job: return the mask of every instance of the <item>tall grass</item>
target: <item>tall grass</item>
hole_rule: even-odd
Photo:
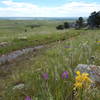
[[[87,31],[86,34],[83,34],[73,38],[71,38],[67,41],[63,42],[58,41],[60,42],[55,44],[50,48],[49,48],[46,50],[40,51],[43,52],[34,58],[34,56],[30,58],[31,59],[27,61],[23,61],[15,66],[15,70],[12,71],[12,75],[10,75],[10,78],[4,82],[8,85],[7,86],[4,91],[6,91],[2,94],[4,99],[5,100],[25,100],[25,97],[28,96],[33,100],[99,100],[100,98],[100,91],[99,87],[82,88],[82,90],[80,89],[74,90],[75,77],[75,73],[74,70],[78,63],[79,64],[91,64],[100,65],[100,44],[98,43],[97,42],[97,38],[98,40],[100,36],[98,32],[96,31],[95,33],[90,31]],[[67,71],[68,73],[68,78],[62,78],[62,73],[64,72]],[[15,89],[14,87],[20,84],[24,84],[24,87],[17,88]],[[46,73],[48,74],[48,78],[46,80],[42,75]],[[90,61],[91,56],[94,56],[95,58],[93,62]],[[19,68],[16,67],[18,66]]]
[[[64,40],[68,38],[73,36],[81,34],[80,33],[80,31],[75,32],[72,30],[57,30],[56,27],[58,25],[64,22],[62,21],[63,22],[59,21],[0,21],[1,22],[0,25],[0,42],[6,42],[9,44],[5,46],[2,46],[0,49],[0,55],[3,54],[11,52],[15,50],[25,48],[31,46],[35,46],[43,44],[45,44],[61,40]],[[28,25],[36,25],[34,24],[39,25],[41,26],[39,27],[32,28],[26,26]],[[27,30],[27,32],[24,31]],[[23,39],[24,38],[26,39]]]

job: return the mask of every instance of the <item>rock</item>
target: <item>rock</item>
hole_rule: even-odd
[[[0,57],[0,65],[1,65],[8,62],[8,61],[7,57],[3,55],[4,56]]]
[[[17,50],[12,52],[11,53],[0,56],[0,66],[4,64],[6,64],[12,62],[12,61],[17,59],[19,57],[25,54],[28,54],[29,52],[33,52],[40,49],[44,47],[44,46],[41,45],[36,47],[25,48],[21,50]]]
[[[87,72],[85,73],[89,73],[90,77],[92,80],[93,81],[97,83],[100,83],[100,66],[93,65],[79,64],[78,65],[75,69],[75,73],[76,71],[80,71],[82,73]]]
[[[3,100],[3,98],[4,97],[0,96],[0,100]]]
[[[27,41],[27,37],[19,37],[18,39],[22,41]]]
[[[1,42],[0,45],[0,47],[3,47],[8,45],[8,42]]]
[[[22,83],[15,85],[13,88],[13,90],[18,89],[23,89],[25,87],[24,83]]]

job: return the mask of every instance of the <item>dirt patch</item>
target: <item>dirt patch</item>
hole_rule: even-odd
[[[42,46],[38,46],[31,48],[33,47],[29,48],[25,48],[21,50],[17,50],[12,52],[11,53],[0,56],[0,66],[8,63],[12,62],[19,57],[25,54],[28,54],[29,52],[33,52],[40,49],[44,47],[45,46],[40,45]]]

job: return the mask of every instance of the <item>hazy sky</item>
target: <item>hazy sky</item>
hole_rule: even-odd
[[[89,16],[90,13],[94,11],[99,11],[100,9],[100,0],[87,0],[89,1],[85,0],[0,0],[0,17],[77,17],[81,16],[85,17]]]

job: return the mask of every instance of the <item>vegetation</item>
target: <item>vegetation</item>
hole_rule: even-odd
[[[1,83],[0,84],[0,95],[2,99],[3,100],[25,100],[23,99],[29,100],[27,99],[34,100],[71,100],[71,98],[74,100],[99,100],[100,96],[99,97],[100,90],[99,92],[99,87],[85,88],[77,88],[77,80],[75,79],[75,75],[74,70],[77,65],[78,64],[82,63],[83,64],[90,64],[90,63],[89,59],[93,56],[94,56],[94,60],[93,64],[98,65],[100,65],[100,52],[99,54],[100,48],[100,43],[98,42],[100,38],[100,30],[77,30],[71,29],[59,31],[55,29],[56,24],[54,25],[55,22],[48,22],[44,24],[48,24],[35,29],[35,28],[29,31],[24,33],[24,28],[22,29],[22,33],[19,33],[29,38],[24,38],[24,41],[21,37],[21,40],[17,40],[18,36],[19,36],[17,31],[15,35],[11,35],[16,38],[13,42],[11,39],[12,38],[8,36],[6,39],[0,40],[3,41],[5,40],[11,42],[18,43],[17,47],[19,48],[19,45],[21,45],[21,49],[24,44],[26,44],[30,40],[35,40],[35,39],[39,41],[39,46],[41,42],[42,43],[44,44],[48,41],[48,45],[44,48],[32,54],[22,55],[24,56],[24,60],[19,61],[14,64],[13,65],[1,70],[0,75],[4,76],[2,77],[4,78],[0,78]],[[59,24],[64,22],[57,22],[58,25]],[[5,36],[8,34],[11,34],[11,33],[6,33]],[[86,75],[87,78],[91,78],[90,77]],[[66,39],[63,42],[62,39]],[[30,46],[29,44],[32,42],[29,42],[28,46]],[[84,75],[81,77],[84,78]]]
[[[96,28],[100,28],[100,11],[96,12],[95,11],[91,13],[87,20],[83,20],[85,19],[83,17],[79,17],[77,21],[76,19],[76,22],[68,23],[70,22],[64,22],[64,25],[58,25],[56,28],[60,30],[71,28],[79,29],[84,28],[89,28],[87,29],[91,28],[90,29]]]
[[[56,29],[61,30],[65,29],[64,28],[64,26],[62,25],[58,25],[56,28]]]
[[[92,12],[88,19],[88,25],[92,28],[96,27],[99,28],[100,26],[100,11],[98,12],[94,12],[96,11]]]
[[[84,27],[84,19],[81,17],[79,17],[77,21],[76,19],[76,29],[79,29]]]
[[[70,26],[68,22],[64,22],[64,24],[62,25],[58,25],[56,28],[56,29],[61,30],[70,28]]]
[[[86,30],[82,29],[78,30],[72,29],[63,30],[59,30],[55,29],[56,26],[61,24],[65,22],[66,21],[34,21],[1,21],[0,26],[1,31],[0,32],[0,42],[6,42],[10,43],[10,44],[0,48],[0,53],[2,54],[10,52],[14,50],[20,49],[25,47],[48,44],[46,46],[46,47],[30,54],[24,55],[23,56],[23,57],[18,59],[18,61],[14,62],[11,64],[5,66],[1,66],[0,73],[0,99],[5,100],[99,100],[100,96],[100,87],[93,87],[90,80],[91,80],[90,76],[86,73],[74,72],[75,67],[79,64],[89,64],[100,65],[100,41],[99,43],[100,35],[100,30]],[[31,25],[29,24],[33,24],[33,23],[41,26],[30,29],[32,28],[26,27],[26,24]],[[91,57],[94,57],[94,61],[92,63],[90,60]],[[27,32],[25,32],[25,29],[27,29]],[[85,79],[82,82],[81,79]],[[16,26],[15,22],[18,24]],[[86,83],[87,85],[83,84]]]
[[[66,29],[70,27],[68,22],[64,22],[64,28]]]
[[[78,35],[76,34],[78,33],[74,34],[74,31],[70,32],[70,35],[68,32],[60,31],[59,31],[55,29],[56,25],[60,24],[58,23],[62,23],[64,22],[56,21],[55,22],[49,21],[1,21],[0,24],[1,24],[0,27],[1,31],[0,32],[0,40],[1,44],[3,42],[7,42],[8,45],[4,46],[3,45],[1,49],[0,47],[0,54],[8,53],[13,51],[16,50],[21,49],[27,47],[41,45],[50,43],[55,41],[64,40],[67,38],[71,37],[75,35]],[[33,22],[36,27],[36,23],[38,25],[40,25],[40,27],[37,27],[31,29],[30,27],[27,27],[27,25],[29,26],[33,25]]]

